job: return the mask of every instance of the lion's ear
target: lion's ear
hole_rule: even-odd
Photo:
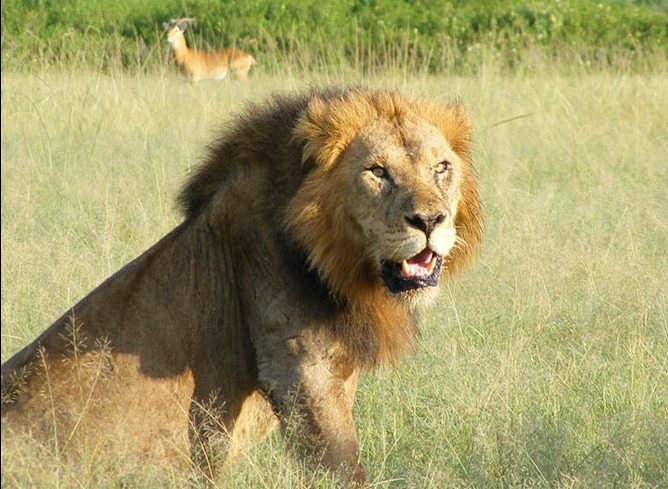
[[[450,133],[449,137],[453,150],[459,154],[468,154],[470,150],[472,131],[472,127],[470,119],[467,112],[461,104],[455,103],[446,107],[450,113],[450,123],[448,129]]]
[[[318,97],[312,97],[301,116],[298,120],[294,130],[295,139],[303,144],[302,164],[311,158],[326,165],[326,161],[321,161],[323,156],[323,152],[322,148],[326,145],[327,135],[326,128],[327,114],[327,107],[324,101]]]
[[[343,96],[324,99],[316,95],[311,98],[306,108],[298,121],[294,131],[295,138],[304,144],[302,159],[304,162],[311,159],[317,163],[326,166],[333,164],[351,142],[362,125],[371,117],[372,111],[370,106],[359,93],[353,91]]]
[[[295,130],[295,137],[303,142],[304,146],[303,150],[302,161],[314,160],[319,164],[327,166],[331,165],[346,147],[342,142],[344,138],[332,105],[319,97],[313,96],[303,114],[298,121]]]
[[[470,148],[472,132],[471,122],[465,109],[461,104],[456,102],[445,104],[437,104],[428,102],[420,108],[423,117],[439,128],[442,133],[454,151],[462,157],[467,158],[470,154]]]

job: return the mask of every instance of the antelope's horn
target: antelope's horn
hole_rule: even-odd
[[[175,21],[178,26],[181,27],[187,27],[187,26],[195,23],[197,19],[193,18],[182,18]]]

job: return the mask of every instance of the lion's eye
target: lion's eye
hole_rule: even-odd
[[[378,178],[387,178],[388,174],[386,170],[381,166],[377,165],[375,165],[367,169],[375,176]]]
[[[450,164],[448,161],[444,160],[439,163],[435,166],[435,171],[437,174],[441,174],[445,172],[449,168]]]

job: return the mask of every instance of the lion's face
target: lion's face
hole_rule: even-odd
[[[345,169],[345,212],[359,233],[358,238],[371,265],[392,293],[396,293],[436,286],[442,269],[443,258],[449,254],[456,242],[455,217],[459,199],[460,159],[437,128],[422,119],[411,117],[403,120],[400,125],[381,119],[373,120],[363,127],[342,156],[341,167]]]
[[[444,271],[450,274],[459,270],[474,254],[482,234],[482,214],[470,154],[470,124],[462,106],[405,99],[395,92],[350,90],[345,95],[328,98],[313,97],[295,127],[295,140],[302,145],[302,160],[308,168],[308,175],[286,208],[284,224],[291,239],[307,254],[309,262],[334,294],[353,304],[370,303],[389,291],[391,297],[412,308],[432,296]]]

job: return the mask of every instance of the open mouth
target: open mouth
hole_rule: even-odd
[[[397,293],[409,290],[427,287],[433,287],[437,285],[442,266],[442,257],[438,255],[428,248],[408,259],[398,262],[384,261],[382,264],[381,275],[390,292]]]

